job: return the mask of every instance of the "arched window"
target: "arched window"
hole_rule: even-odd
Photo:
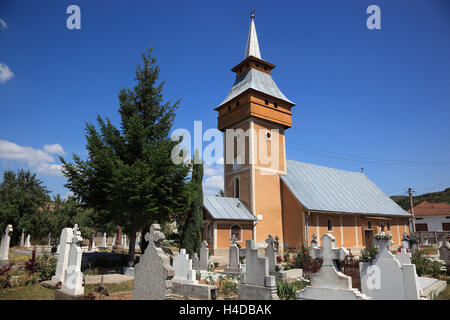
[[[231,235],[234,235],[236,240],[237,241],[241,241],[242,237],[241,239],[241,228],[240,226],[235,224],[231,226]]]
[[[368,228],[368,229],[372,229],[372,222],[370,221],[369,220],[367,224]]]
[[[240,181],[239,177],[235,177],[234,182],[234,196],[235,198],[239,198],[240,190]]]
[[[332,231],[333,229],[332,223],[331,219],[327,219],[327,225],[328,231]]]
[[[242,156],[239,154],[237,154],[234,160],[233,166],[233,170],[235,170],[240,169],[243,165],[243,161],[244,163]]]

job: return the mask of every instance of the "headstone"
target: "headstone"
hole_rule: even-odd
[[[224,272],[229,273],[240,273],[241,271],[241,266],[239,258],[239,248],[236,243],[236,238],[234,234],[232,234],[231,239],[231,244],[229,250],[229,259],[228,266],[229,267],[225,268]]]
[[[420,288],[416,272],[416,268],[414,264],[403,264],[389,251],[388,247],[394,243],[390,239],[380,239],[375,239],[375,245],[379,247],[379,252],[372,264],[366,263],[360,263],[360,272],[362,292],[368,296],[376,300],[420,300]]]
[[[60,239],[60,243],[57,248],[58,258],[55,275],[52,278],[52,283],[56,284],[56,283],[65,281],[64,280],[65,273],[67,269],[70,246],[72,242],[73,234],[73,228],[64,228],[61,233]]]
[[[123,247],[125,247],[125,236],[123,235],[122,234],[121,241],[120,245]]]
[[[102,241],[101,246],[101,248],[107,248],[107,238],[106,233],[103,233]]]
[[[369,298],[356,289],[352,288],[352,281],[350,277],[338,271],[335,266],[334,260],[342,261],[346,258],[347,250],[344,248],[336,248],[336,240],[331,234],[327,233],[321,237],[322,248],[312,247],[310,250],[311,257],[315,259],[322,259],[322,264],[321,268],[318,272],[311,274],[311,284],[305,288],[296,292],[297,299],[302,300],[365,300]]]
[[[402,240],[401,242],[402,248],[406,249],[406,251],[409,251],[409,245],[410,239],[407,233],[405,231],[402,236]]]
[[[127,249],[129,248],[127,239],[127,235],[124,235],[124,248]]]
[[[113,249],[123,249],[123,239],[122,230],[120,226],[117,226],[117,227],[114,244],[113,245]]]
[[[443,241],[443,242],[439,249],[439,256],[442,261],[445,261],[446,266],[447,270],[450,270],[450,241]]]
[[[201,270],[208,270],[209,260],[209,254],[208,243],[205,241],[203,241],[201,245],[200,252],[200,266],[199,266]]]
[[[150,232],[145,235],[145,240],[149,242],[147,247],[143,255],[141,255],[139,263],[135,265],[135,273],[133,299],[138,300],[163,300],[170,296],[172,285],[171,279],[174,277],[174,270],[170,263],[170,257],[161,249],[160,242],[166,238],[160,230],[162,230],[158,224],[152,224],[150,228]]]
[[[196,272],[192,268],[192,261],[187,253],[185,249],[180,249],[179,254],[174,258],[173,262],[173,266],[175,270],[175,274],[173,279],[178,281],[193,284],[197,284],[198,282],[196,279]]]
[[[192,258],[192,268],[198,270],[200,269],[200,261],[198,257],[198,254],[197,253],[193,253]]]
[[[141,235],[140,234],[136,236],[135,249],[136,250],[137,250],[141,251],[140,244],[139,245],[139,240]]]
[[[402,265],[407,264],[411,264],[411,257],[412,257],[411,253],[407,251],[407,249],[409,246],[409,241],[406,243],[405,244],[403,240],[402,242],[402,247],[400,252],[395,256],[399,261]]]
[[[65,294],[71,296],[78,296],[84,294],[83,279],[83,275],[81,271],[82,252],[80,244],[83,240],[83,239],[77,225],[73,229],[73,234],[72,241],[70,245],[69,255],[67,269],[64,277],[63,284],[60,290]]]
[[[97,249],[95,242],[95,233],[92,234],[91,249],[92,251],[96,251]]]
[[[265,240],[266,244],[267,242],[267,246],[265,249],[265,255],[268,259],[269,267],[269,272],[273,272],[275,271],[276,261],[277,252],[274,246],[276,241],[275,240],[272,236],[272,235],[269,234],[268,239]]]
[[[51,246],[51,233],[49,233],[47,237],[47,245],[50,246]]]
[[[25,243],[25,229],[22,229],[22,231],[20,243],[20,247],[24,247]]]
[[[238,298],[240,300],[278,300],[276,281],[274,276],[269,275],[269,265],[268,258],[260,256],[254,240],[246,240],[246,272],[241,275]]]
[[[9,264],[9,257],[10,241],[13,230],[12,224],[8,224],[5,229],[5,232],[2,237],[0,247],[0,265],[5,265]]]
[[[28,234],[25,242],[25,247],[27,248],[31,248],[30,238],[30,234]]]

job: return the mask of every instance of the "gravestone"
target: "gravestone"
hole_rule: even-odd
[[[265,240],[266,244],[267,242],[267,246],[265,249],[265,255],[268,259],[269,267],[269,273],[271,272],[275,272],[277,252],[274,246],[276,241],[272,236],[272,235],[269,234],[268,239]]]
[[[25,242],[25,247],[27,248],[31,248],[30,238],[30,234],[28,234]]]
[[[124,235],[124,249],[128,249],[129,247],[127,239],[127,235]]]
[[[173,267],[175,270],[175,274],[173,280],[193,284],[197,284],[196,275],[195,271],[193,271],[192,266],[192,261],[187,253],[185,249],[180,249],[179,254],[174,258],[173,263]]]
[[[25,229],[22,229],[22,231],[20,243],[20,247],[24,247],[25,243]]]
[[[141,250],[139,242],[139,239],[141,235],[140,234],[136,236],[135,249],[136,250],[142,251]]]
[[[375,239],[375,245],[379,247],[379,252],[372,264],[361,262],[360,267],[361,287],[364,294],[376,300],[420,300],[420,290],[415,264],[403,264],[389,251],[388,247],[394,243],[390,240],[386,239]]]
[[[121,237],[121,241],[120,245],[123,247],[125,247],[125,238],[123,234]]]
[[[141,255],[139,263],[135,265],[135,273],[133,299],[138,300],[163,300],[169,297],[171,293],[172,283],[171,279],[174,277],[174,270],[170,263],[170,258],[161,248],[160,242],[166,238],[160,230],[162,230],[158,224],[152,224],[150,228],[150,232],[145,235],[145,240],[149,242],[147,247],[143,255]]]
[[[322,247],[312,247],[310,250],[311,257],[315,259],[322,259],[322,266],[318,272],[311,274],[311,284],[303,289],[296,292],[296,298],[300,300],[366,300],[369,298],[352,287],[352,281],[350,277],[338,271],[335,266],[334,260],[342,261],[346,258],[347,250],[344,248],[336,248],[336,239],[330,234],[327,233],[322,236],[321,241]]]
[[[50,246],[51,246],[51,233],[49,233],[47,237],[47,245]]]
[[[247,240],[246,243],[245,257],[246,261],[246,270],[241,276],[239,288],[238,300],[278,300],[277,290],[275,276],[269,275],[269,265],[268,258],[260,256],[254,240]]]
[[[64,281],[64,278],[67,267],[70,247],[72,241],[73,235],[73,228],[64,228],[61,233],[60,239],[60,243],[58,246],[57,254],[58,252],[58,257],[55,275],[51,279],[54,284]],[[77,225],[74,226],[77,227]]]
[[[239,248],[236,243],[236,238],[234,234],[232,234],[231,239],[231,244],[229,250],[229,258],[228,267],[223,271],[226,273],[240,273],[241,271],[241,266],[239,258]]]
[[[0,265],[5,265],[9,264],[9,257],[10,241],[13,230],[12,224],[8,224],[5,229],[5,231],[2,237],[0,247]]]
[[[192,256],[192,268],[198,270],[200,269],[200,261],[198,257],[197,253],[194,253]]]
[[[320,247],[318,245],[317,239],[316,241],[317,236],[313,233],[311,242],[311,246],[312,248],[316,248]]]
[[[76,298],[84,294],[83,279],[83,275],[81,271],[82,251],[80,244],[83,240],[81,233],[78,228],[77,224],[73,229],[73,235],[70,247],[67,267],[64,278],[62,286],[60,292],[72,298]]]
[[[410,247],[409,244],[410,240],[409,236],[405,231],[402,236],[402,239],[401,244],[402,248],[405,248],[408,252]]]
[[[115,240],[113,246],[113,250],[118,250],[123,249],[123,239],[122,230],[120,226],[117,226],[115,237]]]
[[[208,270],[209,260],[209,254],[208,243],[205,241],[203,241],[201,245],[200,252],[200,261],[199,268],[202,270]]]
[[[445,261],[445,264],[448,271],[450,267],[450,242],[448,241],[443,242],[439,249],[439,255],[441,260]]]
[[[396,254],[396,258],[402,265],[407,264],[411,264],[411,257],[412,257],[411,253],[407,251],[407,249],[409,246],[409,240],[406,244],[402,239],[402,247],[400,252]]]
[[[102,241],[101,246],[101,248],[107,248],[107,238],[106,233],[103,233]]]
[[[95,240],[95,233],[92,233],[91,240],[91,251],[96,251],[99,249],[96,247]]]

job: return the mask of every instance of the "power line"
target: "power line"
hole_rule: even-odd
[[[296,145],[298,148],[290,146],[290,150],[291,149],[308,153],[322,157],[331,158],[349,161],[356,162],[362,162],[374,164],[388,165],[407,166],[449,166],[450,164],[449,162],[437,161],[418,161],[396,160],[392,160],[376,158],[372,158],[340,153],[327,151],[323,149],[314,147],[307,146],[288,140],[290,144]],[[311,151],[311,149],[319,150],[320,152],[315,151]]]

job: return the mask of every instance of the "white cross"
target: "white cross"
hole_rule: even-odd
[[[316,259],[317,258],[321,258],[323,262],[322,261],[322,266],[333,266],[333,260],[337,260],[341,261],[345,259],[347,253],[344,248],[336,248],[336,239],[330,234],[326,233],[321,237],[322,243],[322,248],[311,248],[310,253],[312,258]]]

